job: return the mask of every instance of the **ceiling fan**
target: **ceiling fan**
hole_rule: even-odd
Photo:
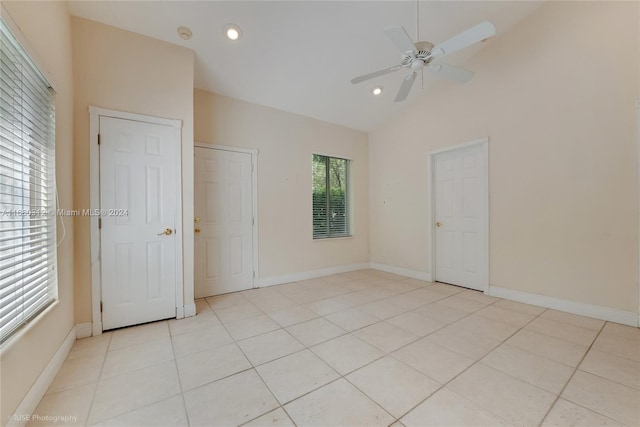
[[[386,35],[402,52],[401,64],[354,78],[351,83],[356,84],[380,76],[405,68],[412,72],[404,78],[398,93],[393,101],[400,102],[407,98],[419,70],[425,68],[448,79],[460,82],[467,82],[476,74],[467,70],[442,63],[431,63],[435,59],[440,58],[457,51],[495,35],[495,26],[489,21],[484,21],[437,45],[427,41],[419,41],[414,44],[403,27],[390,27],[384,30]]]

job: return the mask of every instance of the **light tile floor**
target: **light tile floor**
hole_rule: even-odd
[[[640,425],[640,329],[494,298],[458,287],[416,280],[375,270],[362,270],[333,276],[197,300],[197,316],[188,319],[164,321],[118,330],[76,342],[63,366],[35,413],[41,416],[76,416],[78,425],[140,426],[145,425],[189,426],[431,426],[545,426]]]

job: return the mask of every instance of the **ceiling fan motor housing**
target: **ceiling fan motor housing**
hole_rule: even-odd
[[[430,55],[434,45],[433,43],[425,41],[415,43],[415,46],[418,51],[415,55],[413,54],[403,54],[401,61],[402,65],[409,66],[413,69],[417,69],[429,63],[432,59]]]

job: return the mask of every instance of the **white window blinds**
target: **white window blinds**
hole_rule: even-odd
[[[350,236],[349,175],[350,160],[314,154],[312,160],[312,195],[313,235],[314,239],[336,237],[343,237]]]
[[[0,342],[5,340],[22,325],[32,319],[57,298],[55,188],[55,161],[54,94],[47,81],[39,71],[8,28],[4,21],[0,20],[0,246]]]

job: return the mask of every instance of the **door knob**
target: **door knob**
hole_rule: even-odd
[[[196,233],[200,233],[201,231],[201,229],[197,228],[195,228],[194,231]]]
[[[438,221],[438,222],[435,223],[436,227],[441,227],[442,225],[442,223]]]
[[[163,231],[163,232],[158,234],[158,236],[167,235],[167,236],[172,234],[173,232],[173,230],[169,228],[168,228]]]
[[[201,219],[199,218],[201,217],[195,217],[194,220],[195,223],[199,223]]]

